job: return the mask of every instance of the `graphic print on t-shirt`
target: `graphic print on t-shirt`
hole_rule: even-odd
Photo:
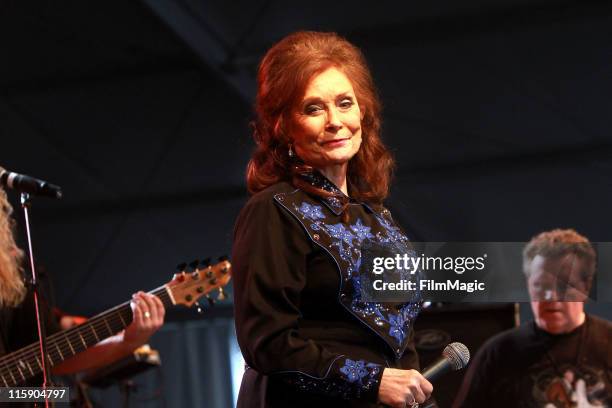
[[[573,367],[568,365],[561,367],[562,376],[554,367],[545,368],[545,370],[531,376],[533,381],[532,396],[538,407],[551,408],[580,408],[603,407],[612,408],[612,402],[606,392],[603,370],[588,366]]]

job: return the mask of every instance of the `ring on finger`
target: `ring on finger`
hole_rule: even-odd
[[[419,407],[419,403],[417,403],[415,398],[414,395],[410,394],[407,399],[406,402],[406,406],[412,408],[417,408]]]
[[[144,317],[146,318],[150,318],[151,316],[150,312],[149,311],[145,311],[144,313]]]

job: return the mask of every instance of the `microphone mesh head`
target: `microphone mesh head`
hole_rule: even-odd
[[[444,350],[442,354],[451,364],[453,370],[457,370],[461,369],[467,365],[469,361],[470,357],[470,353],[467,347],[463,344],[459,342],[454,342],[447,345]]]

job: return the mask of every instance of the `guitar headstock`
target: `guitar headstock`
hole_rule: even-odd
[[[180,265],[181,272],[175,274],[173,278],[166,286],[174,304],[181,304],[190,307],[194,305],[200,297],[206,296],[217,288],[219,291],[219,299],[223,301],[224,297],[223,287],[228,284],[231,278],[231,265],[227,258],[221,257],[218,263],[211,265],[206,261],[202,262],[194,261],[190,265],[194,272],[186,272],[187,264]]]

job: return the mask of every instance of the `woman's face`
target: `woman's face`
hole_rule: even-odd
[[[307,86],[303,97],[293,113],[290,128],[293,146],[296,154],[307,164],[319,169],[323,170],[331,166],[344,165],[358,152],[362,139],[361,121],[362,115],[352,85],[348,78],[337,68],[331,67],[312,78]]]

